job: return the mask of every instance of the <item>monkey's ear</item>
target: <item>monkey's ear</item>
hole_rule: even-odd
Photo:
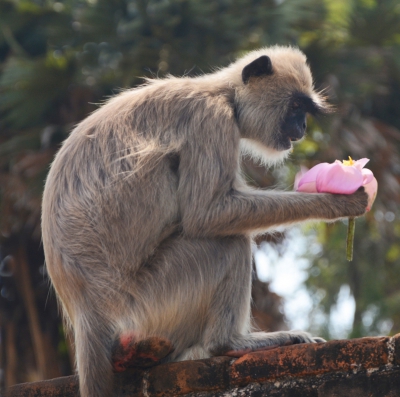
[[[251,76],[252,77],[259,77],[265,75],[272,75],[273,73],[271,59],[265,55],[258,58],[246,66],[242,71],[242,79],[244,84],[247,84]]]

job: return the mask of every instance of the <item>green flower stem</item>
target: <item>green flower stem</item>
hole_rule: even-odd
[[[355,232],[355,218],[351,217],[348,222],[347,241],[346,254],[346,258],[348,261],[352,261],[353,257],[354,234]]]

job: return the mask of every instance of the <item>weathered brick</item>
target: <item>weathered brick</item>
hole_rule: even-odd
[[[374,368],[387,364],[388,360],[387,337],[380,337],[376,338],[362,338],[358,339],[333,341],[323,344],[302,344],[279,348],[262,352],[248,354],[237,360],[230,369],[231,383],[240,385],[255,382],[260,382],[271,379],[287,376],[307,376],[323,374],[328,372],[343,371],[348,371],[361,368],[365,369]]]
[[[148,394],[151,396],[175,396],[202,391],[222,390],[228,387],[228,366],[231,359],[224,357],[216,357],[211,359],[171,363],[158,366],[151,369],[149,373],[148,382]]]
[[[19,384],[11,387],[5,392],[6,397],[10,396],[15,397],[34,397],[38,396],[43,397],[79,397],[78,376],[68,376],[44,381]]]
[[[393,340],[395,349],[394,366],[385,366],[388,362],[388,338],[366,338],[351,340],[332,341],[325,344],[309,344],[289,346],[268,351],[248,354],[230,364],[232,359],[225,357],[216,357],[211,359],[164,364],[145,370],[137,369],[115,374],[114,395],[120,397],[137,397],[190,396],[225,397],[230,393],[242,396],[261,397],[265,395],[281,397],[337,397],[350,395],[356,397],[394,397],[400,395],[400,335],[396,335]],[[78,397],[78,384],[77,377],[73,376],[39,382],[17,385],[8,389],[7,397]]]
[[[129,397],[133,396],[138,397],[143,397],[143,387],[142,383],[143,379],[144,371],[139,369],[129,369],[123,372],[114,374],[114,387],[115,395],[118,395],[120,397]]]
[[[359,374],[343,379],[335,379],[324,382],[318,389],[318,396],[329,397],[340,397],[344,396],[359,397],[398,397],[400,392],[400,370],[384,373],[377,372],[370,374]]]
[[[6,392],[6,397],[37,397],[79,397],[79,393],[78,376],[70,376],[68,377],[62,377],[44,381],[20,384],[10,387]],[[142,387],[143,371],[137,370],[128,370],[122,373],[115,374],[114,381],[114,386],[115,394],[121,397],[129,396],[142,397]]]

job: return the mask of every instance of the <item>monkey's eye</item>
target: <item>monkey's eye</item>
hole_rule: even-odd
[[[295,110],[299,109],[300,107],[301,106],[299,101],[294,101],[292,104],[292,109]]]

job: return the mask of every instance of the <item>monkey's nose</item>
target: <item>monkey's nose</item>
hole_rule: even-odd
[[[304,123],[303,125],[299,124],[296,129],[291,135],[290,138],[291,141],[294,142],[301,140],[304,137],[306,129],[305,126],[307,125]]]

